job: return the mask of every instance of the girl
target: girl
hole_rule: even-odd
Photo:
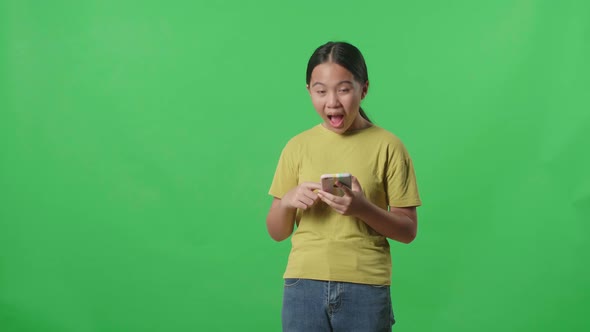
[[[417,219],[416,207],[421,205],[412,161],[402,142],[393,134],[373,124],[360,106],[368,91],[369,85],[367,69],[362,53],[353,45],[342,42],[330,42],[317,48],[308,62],[306,81],[312,104],[323,122],[291,138],[282,151],[269,193],[274,197],[266,221],[269,235],[278,242],[290,237],[297,223],[297,228],[292,238],[292,248],[284,276],[285,280],[282,315],[283,331],[391,331],[394,319],[390,296],[391,262],[388,238],[408,244],[416,237]],[[353,179],[351,188],[338,184],[345,196],[337,196],[321,190],[319,180],[322,173],[352,173]]]

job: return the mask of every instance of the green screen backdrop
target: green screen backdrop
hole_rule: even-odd
[[[419,236],[410,246],[392,242],[393,272],[391,290],[398,331],[581,331],[590,329],[587,313],[590,305],[590,155],[590,4],[585,1],[341,1],[337,2],[297,1],[41,1],[1,0],[0,11],[0,331],[279,331],[283,273],[290,247],[289,239],[276,244],[266,233],[265,219],[271,200],[267,193],[280,152],[289,138],[319,122],[305,89],[305,65],[314,48],[329,40],[345,40],[358,46],[367,58],[371,88],[363,106],[374,122],[401,137],[414,160],[424,205],[419,210]]]

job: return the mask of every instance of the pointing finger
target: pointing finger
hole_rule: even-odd
[[[325,201],[324,198],[329,200],[332,201],[333,201],[338,197],[328,192],[321,190],[318,191],[318,197],[319,195],[321,199]]]
[[[313,191],[313,190],[317,190],[321,189],[321,185],[320,183],[312,182],[306,182],[302,184],[305,188],[306,188]]]

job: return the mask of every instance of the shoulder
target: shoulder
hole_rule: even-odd
[[[302,146],[309,143],[312,140],[317,137],[320,133],[317,126],[308,129],[294,136],[286,142],[286,147]]]
[[[317,126],[308,129],[294,136],[287,141],[283,148],[283,153],[294,153],[299,151],[311,142],[313,142],[319,133]]]
[[[380,154],[384,155],[387,160],[407,160],[411,158],[409,153],[404,143],[401,138],[394,133],[388,130],[378,126],[374,126],[370,133],[372,145],[377,146],[379,153]]]
[[[404,143],[398,136],[392,132],[379,126],[374,125],[371,129],[367,134],[371,136],[371,138],[380,142],[382,142],[383,147],[398,148],[404,148]]]

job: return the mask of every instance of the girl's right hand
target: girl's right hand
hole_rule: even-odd
[[[296,208],[304,210],[312,206],[319,200],[319,196],[316,194],[315,190],[321,190],[321,184],[312,182],[305,182],[295,187],[285,194],[281,200],[281,206],[285,208]]]

